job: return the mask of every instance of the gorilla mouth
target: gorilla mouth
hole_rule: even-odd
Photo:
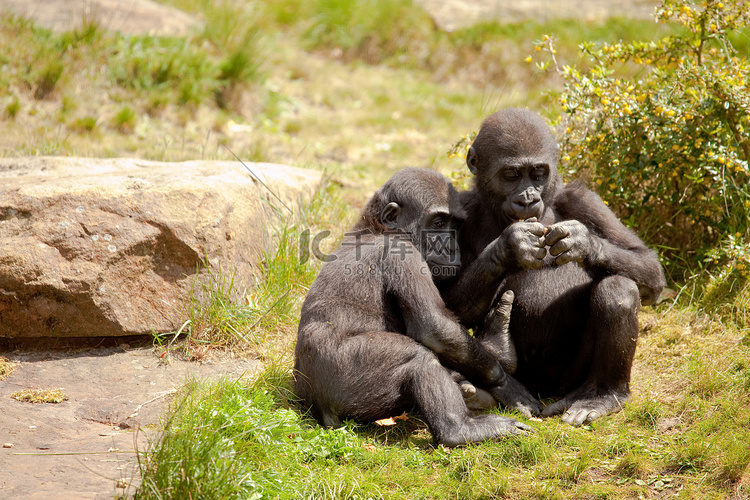
[[[540,218],[544,205],[541,201],[536,201],[528,203],[519,203],[508,200],[500,206],[503,217],[507,218],[509,223],[521,221],[534,217]]]
[[[523,210],[514,210],[512,214],[512,219],[515,221],[522,221],[530,218],[535,217],[539,218],[540,214],[538,209],[534,208],[533,209]]]

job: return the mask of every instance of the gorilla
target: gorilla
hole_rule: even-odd
[[[657,255],[623,224],[597,195],[578,182],[564,185],[557,171],[558,148],[550,129],[540,116],[528,110],[508,109],[493,114],[484,121],[467,154],[467,165],[474,177],[474,188],[459,195],[467,217],[458,234],[463,267],[456,278],[438,284],[445,301],[464,326],[477,328],[479,340],[494,335],[483,323],[487,314],[504,291],[511,290],[516,294],[509,328],[518,362],[513,377],[535,395],[560,399],[543,409],[539,402],[515,401],[511,405],[527,415],[561,415],[564,422],[577,426],[619,410],[630,397],[629,383],[639,329],[637,315],[640,305],[654,304],[666,282]]]
[[[369,422],[417,409],[425,419],[435,441],[450,446],[525,433],[530,428],[512,418],[492,414],[472,415],[448,367],[490,393],[495,400],[529,405],[534,403],[533,396],[505,372],[499,360],[466,331],[446,308],[435,283],[455,274],[461,259],[455,231],[465,216],[458,203],[458,194],[446,178],[434,171],[414,168],[399,171],[369,200],[352,232],[346,234],[338,250],[327,260],[306,296],[302,309],[295,352],[294,389],[302,404],[321,425],[337,427],[347,418]],[[489,315],[485,322],[499,339],[506,330],[512,296],[506,295],[494,314]]]

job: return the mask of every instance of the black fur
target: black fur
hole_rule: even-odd
[[[576,426],[620,409],[630,396],[629,382],[638,333],[637,312],[640,304],[654,304],[666,282],[656,254],[620,222],[599,197],[579,183],[563,184],[557,171],[558,149],[549,128],[536,113],[511,108],[494,114],[485,121],[468,154],[466,163],[475,175],[475,188],[460,195],[467,214],[459,236],[463,268],[458,278],[440,285],[447,304],[466,326],[479,326],[502,291],[511,290],[516,294],[509,328],[519,357],[515,378],[535,394],[563,398],[543,410],[543,416],[565,412],[563,420]]]
[[[505,374],[499,362],[462,328],[452,313],[447,310],[432,278],[451,271],[451,259],[459,257],[457,242],[449,244],[449,255],[433,255],[425,244],[424,231],[439,225],[454,229],[461,217],[456,193],[448,181],[437,172],[421,169],[406,169],[393,176],[370,200],[355,227],[356,235],[346,236],[334,258],[326,263],[310,289],[303,305],[295,354],[295,391],[315,419],[322,425],[339,426],[346,417],[367,422],[396,415],[416,408],[424,417],[436,441],[450,446],[523,432],[527,427],[513,419],[496,415],[473,416],[466,407],[459,387],[444,366],[452,368],[498,395],[524,389]]]

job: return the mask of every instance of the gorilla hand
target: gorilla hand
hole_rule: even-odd
[[[549,227],[544,239],[544,244],[549,247],[549,253],[555,257],[555,264],[562,265],[575,261],[583,265],[592,250],[592,243],[589,231],[583,223],[575,220],[567,220],[555,224]]]
[[[516,266],[522,269],[541,269],[547,251],[545,247],[544,226],[533,217],[524,221],[514,223],[507,227],[494,243],[497,250],[496,258],[499,264],[505,267],[510,266]]]
[[[487,390],[492,396],[496,400],[505,407],[509,409],[515,409],[527,417],[538,416],[542,413],[542,405],[537,399],[533,397],[527,389],[510,375],[506,375],[504,381],[499,385],[487,387]]]

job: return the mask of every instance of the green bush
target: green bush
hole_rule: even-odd
[[[262,82],[266,76],[262,68],[267,55],[265,38],[261,30],[263,6],[256,2],[247,2],[240,6],[226,0],[219,2],[211,2],[202,0],[202,11],[206,24],[202,37],[213,45],[220,59],[216,69],[217,86],[214,97],[219,107],[233,109],[238,108],[240,99],[246,84]]]
[[[52,93],[63,76],[65,67],[63,62],[58,54],[52,51],[46,53],[46,49],[43,49],[39,52],[44,52],[38,63],[38,67],[33,71],[34,99],[41,100],[46,98]]]
[[[125,105],[120,109],[112,119],[112,126],[123,133],[128,133],[133,131],[136,123],[136,112],[129,106]]]
[[[562,130],[561,163],[567,174],[586,179],[616,211],[650,243],[659,248],[674,281],[709,265],[738,269],[743,276],[750,266],[749,229],[750,199],[748,162],[750,158],[750,66],[746,57],[740,57],[730,41],[750,21],[750,13],[744,2],[706,0],[699,8],[684,0],[665,0],[657,13],[661,22],[676,20],[685,30],[653,42],[582,44],[580,48],[590,70],[556,64],[554,39],[546,36],[535,44],[538,51],[546,52],[549,60],[537,64],[542,68],[554,65],[565,82],[559,100],[564,112],[560,125]]]
[[[21,109],[21,105],[16,95],[12,95],[10,102],[6,105],[5,110],[5,114],[8,118],[13,119],[17,116],[18,113]]]
[[[425,49],[431,43],[433,36],[433,25],[429,17],[421,7],[417,6],[410,0],[316,0],[311,10],[314,14],[311,24],[303,35],[303,42],[308,49],[340,49],[342,57],[346,60],[360,59],[371,64],[379,63],[391,57]]]
[[[183,103],[200,104],[204,98],[211,95],[215,87],[215,68],[205,51],[195,47],[187,39],[136,36],[127,38],[118,37],[110,63],[110,71],[116,83],[125,88],[151,91],[178,87],[178,100]]]

